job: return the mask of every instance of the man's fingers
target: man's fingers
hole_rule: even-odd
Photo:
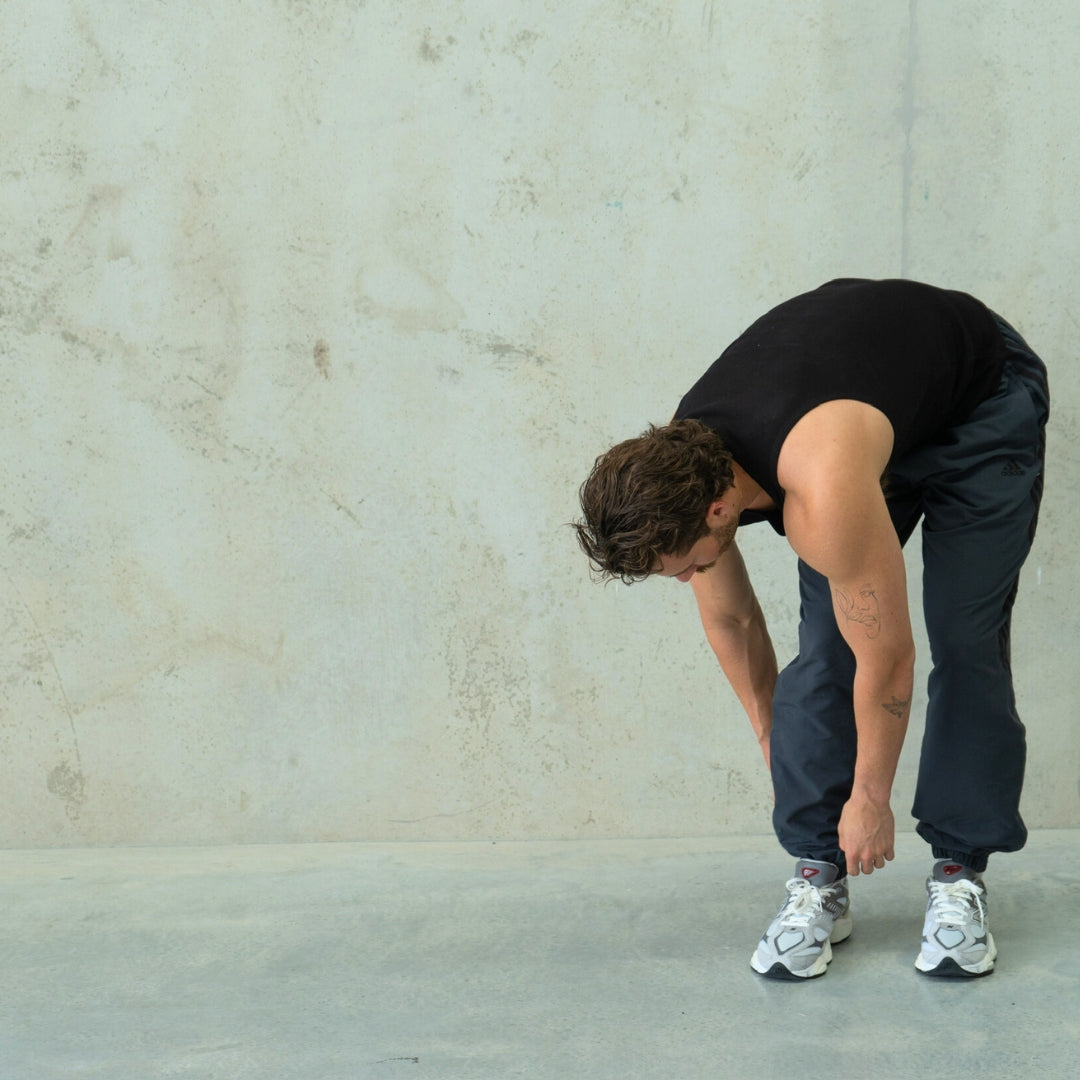
[[[872,874],[875,869],[883,869],[887,861],[893,860],[895,856],[891,850],[883,855],[877,854],[871,857],[858,857],[850,856],[847,860],[848,874],[852,876],[867,875]]]

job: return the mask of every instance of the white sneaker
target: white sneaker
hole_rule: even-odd
[[[997,950],[987,924],[987,890],[979,875],[951,859],[937,860],[927,886],[928,900],[921,952],[915,963],[916,968],[924,974],[948,977],[977,977],[992,973]]]
[[[846,877],[836,881],[838,868],[832,863],[800,859],[796,866],[796,876],[786,883],[787,897],[774,920],[765,931],[751,959],[752,968],[764,977],[787,980],[808,979],[825,974],[832,957],[832,945],[842,941],[851,935],[852,922]]]

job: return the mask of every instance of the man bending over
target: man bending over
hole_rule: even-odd
[[[747,713],[771,772],[775,794],[774,825],[780,844],[797,860],[784,903],[753,954],[752,967],[767,978],[805,979],[825,974],[834,945],[852,932],[847,876],[874,872],[894,857],[894,819],[889,799],[912,700],[914,654],[902,546],[922,518],[924,612],[933,664],[913,815],[936,860],[927,883],[927,912],[917,970],[932,976],[977,976],[991,973],[997,952],[988,927],[984,873],[990,853],[1019,850],[1027,838],[1019,809],[1026,736],[1015,706],[1009,652],[1010,619],[1020,570],[1033,540],[1041,494],[1048,397],[1045,367],[1014,329],[971,296],[909,281],[843,279],[787,301],[763,316],[731,344],[682,399],[671,423],[619,444],[598,458],[581,491],[580,543],[597,571],[629,583],[656,574],[692,584],[708,641]],[[798,554],[801,609],[798,656],[779,674],[766,625],[735,542],[738,527],[767,520]]]

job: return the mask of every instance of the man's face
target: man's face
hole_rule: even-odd
[[[735,519],[710,528],[709,533],[695,544],[686,555],[661,556],[660,567],[657,572],[661,576],[673,578],[682,582],[689,582],[694,574],[704,572],[711,568],[733,543],[739,520]]]

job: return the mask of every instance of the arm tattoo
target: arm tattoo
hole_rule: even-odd
[[[890,703],[882,703],[882,708],[898,719],[902,719],[906,710],[910,704],[910,698],[905,700],[898,699],[894,694]]]
[[[879,609],[874,588],[868,583],[861,586],[854,597],[840,589],[833,590],[837,608],[847,621],[862,624],[865,628],[867,638],[874,639],[879,635],[880,629]]]

